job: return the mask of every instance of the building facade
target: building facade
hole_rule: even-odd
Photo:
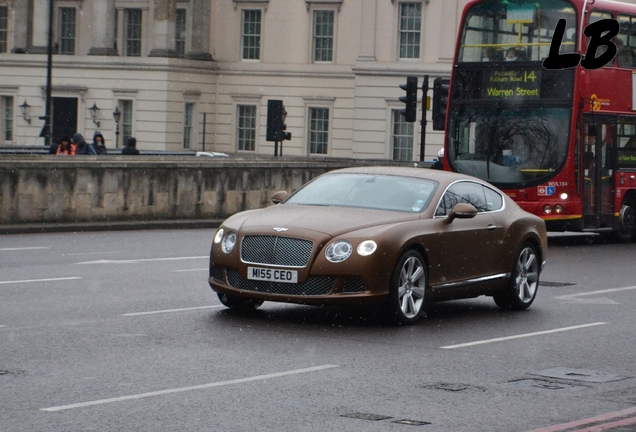
[[[129,136],[136,136],[140,150],[204,150],[237,154],[274,155],[274,143],[266,141],[267,107],[269,99],[281,99],[285,105],[287,130],[292,140],[282,142],[282,154],[291,156],[420,160],[420,122],[422,114],[431,116],[418,105],[417,123],[406,123],[399,112],[405,105],[397,99],[406,93],[398,86],[406,82],[406,76],[419,76],[420,88],[425,74],[431,77],[449,77],[460,16],[466,0],[23,0],[0,0],[0,145],[42,145],[46,96],[49,19],[52,23],[52,139],[79,131],[89,139],[97,129],[104,135],[108,148],[121,148]],[[433,131],[428,120],[425,159],[435,158],[442,143],[442,133]],[[114,111],[121,113],[116,124]]]

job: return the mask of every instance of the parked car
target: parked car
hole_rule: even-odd
[[[393,321],[399,324],[413,324],[418,320],[427,302],[476,297],[482,295],[492,296],[499,307],[519,310],[528,308],[534,302],[547,252],[547,236],[544,220],[524,211],[507,196],[491,185],[469,176],[437,170],[400,167],[362,167],[336,170],[317,177],[290,195],[285,191],[275,193],[271,201],[278,204],[266,208],[240,212],[225,220],[214,236],[211,248],[209,282],[223,304],[230,308],[253,309],[268,301],[314,305],[379,304]]]

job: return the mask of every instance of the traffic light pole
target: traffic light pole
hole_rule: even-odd
[[[423,80],[422,89],[423,93],[422,104],[423,105],[421,121],[421,129],[420,152],[420,161],[425,161],[426,130],[427,124],[426,116],[427,117],[428,104],[427,97],[428,99],[429,79],[429,75],[424,75]]]

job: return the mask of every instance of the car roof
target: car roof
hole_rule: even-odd
[[[477,182],[483,184],[481,180],[472,176],[446,171],[424,168],[389,166],[371,166],[367,167],[356,167],[337,169],[328,173],[347,173],[364,174],[387,175],[400,176],[427,179],[435,181],[442,185],[446,185],[459,180],[468,180]]]

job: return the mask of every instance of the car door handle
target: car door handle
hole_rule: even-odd
[[[493,231],[496,230],[497,226],[492,224],[490,224],[487,226],[487,230],[489,231]]]

